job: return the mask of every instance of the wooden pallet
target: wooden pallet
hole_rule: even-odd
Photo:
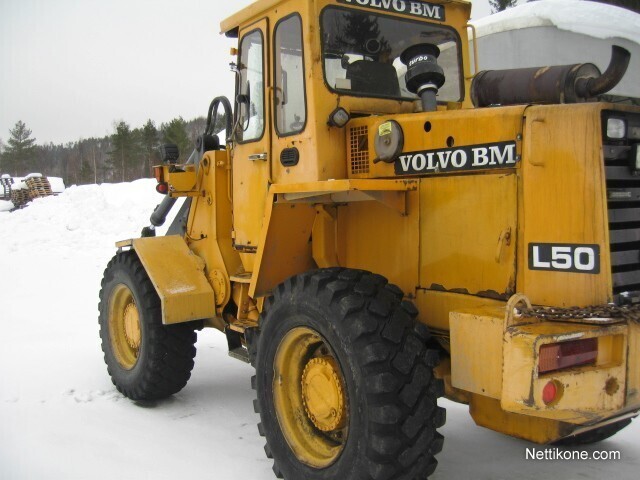
[[[29,190],[25,189],[20,189],[16,190],[12,189],[11,192],[11,200],[15,207],[19,207],[24,205],[30,201]]]
[[[30,199],[31,199],[49,196],[53,194],[49,180],[45,177],[32,177],[25,179],[26,186],[27,184]]]

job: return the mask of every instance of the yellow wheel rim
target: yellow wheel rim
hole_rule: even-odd
[[[316,332],[306,327],[297,327],[288,332],[282,340],[276,352],[274,364],[273,394],[276,413],[281,429],[288,444],[298,459],[304,464],[317,468],[326,468],[336,460],[342,451],[346,442],[348,425],[348,405],[342,372],[326,341]]]
[[[142,337],[141,333],[139,313],[131,290],[123,284],[119,284],[114,289],[111,295],[109,306],[109,334],[113,353],[116,359],[123,369],[129,370],[133,368],[137,361]]]

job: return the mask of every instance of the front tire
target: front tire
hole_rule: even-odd
[[[160,300],[143,266],[133,250],[114,255],[105,270],[100,293],[99,314],[100,334],[105,362],[113,383],[122,394],[133,400],[159,400],[178,392],[186,385],[194,365],[196,334],[192,324],[162,325]]]
[[[411,303],[402,301],[402,292],[379,275],[349,269],[325,269],[294,276],[276,288],[273,298],[267,301],[261,322],[255,362],[256,372],[253,385],[257,390],[256,409],[261,416],[260,432],[268,440],[264,451],[273,458],[275,475],[288,480],[371,479],[415,480],[425,478],[435,470],[437,463],[434,457],[442,448],[444,438],[435,430],[445,423],[445,410],[437,405],[437,398],[443,394],[443,383],[432,375],[438,360],[437,351],[427,347],[430,337],[425,326],[415,322],[417,311]]]

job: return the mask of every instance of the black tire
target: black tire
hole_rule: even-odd
[[[186,323],[166,326],[162,324],[160,300],[143,266],[134,251],[128,251],[115,255],[106,267],[101,285],[99,309],[100,334],[105,362],[113,383],[122,394],[133,400],[156,400],[165,398],[179,391],[186,385],[194,365],[196,335],[193,324]],[[118,321],[109,316],[115,314],[113,308],[118,296],[129,295],[137,312],[139,328],[136,338],[137,348],[125,345],[124,355],[116,341],[116,336],[127,337],[124,333],[117,330],[114,326]]]
[[[604,440],[614,435],[626,427],[631,423],[631,419],[627,419],[598,428],[576,435],[566,437],[554,443],[555,445],[568,446],[576,446],[593,444]]]
[[[266,437],[265,453],[274,460],[273,470],[277,477],[289,480],[392,480],[408,480],[425,479],[436,469],[437,462],[434,456],[442,450],[443,436],[435,430],[445,423],[445,409],[437,406],[437,399],[444,394],[444,383],[433,376],[433,368],[438,364],[438,351],[428,347],[432,340],[425,325],[416,323],[417,310],[410,302],[402,301],[402,291],[381,276],[362,271],[335,268],[314,271],[292,277],[276,288],[272,297],[266,301],[257,338],[257,350],[255,356],[256,375],[252,380],[252,387],[257,390],[256,411],[260,416],[259,433]],[[280,425],[274,399],[274,361],[281,343],[290,333],[308,327],[320,335],[339,365],[346,393],[348,429],[337,457],[328,466],[316,467],[302,461],[290,446]],[[311,435],[323,435],[317,429]]]

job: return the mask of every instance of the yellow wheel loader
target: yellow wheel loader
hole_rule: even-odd
[[[219,96],[210,105],[207,126],[188,162],[178,165],[176,148],[166,145],[163,164],[154,168],[158,191],[166,195],[139,238],[122,241],[104,275],[99,306],[102,344],[109,372],[118,390],[132,399],[159,399],[181,390],[191,374],[197,330],[212,326],[226,335],[231,356],[254,364],[255,406],[276,477],[291,479],[426,479],[435,469],[444,438],[437,430],[445,423],[445,410],[436,403],[441,396],[467,405],[476,424],[536,443],[580,444],[601,441],[628,425],[640,408],[640,108],[597,101],[624,76],[631,55],[617,46],[606,71],[584,64],[480,72],[469,47],[475,31],[468,23],[471,4],[456,0],[259,0],[221,23],[222,33],[239,40],[235,55],[236,96],[232,102]],[[185,198],[166,236],[154,235],[179,197]],[[212,133],[220,108],[226,112],[227,127],[222,140]]]

